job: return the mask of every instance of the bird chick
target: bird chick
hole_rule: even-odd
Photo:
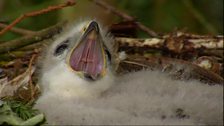
[[[110,56],[108,47],[106,47],[105,42],[110,42],[112,39],[105,34],[103,30],[100,30],[100,27],[96,21],[91,21],[87,20],[79,23],[71,28],[61,36],[55,40],[51,46],[44,52],[44,59],[42,63],[42,67],[40,79],[40,83],[43,88],[43,94],[50,93],[62,98],[71,97],[86,97],[98,95],[98,93],[103,91],[107,89],[110,85],[112,80],[113,80],[113,76],[108,66]]]
[[[55,40],[51,46],[45,52],[46,56],[42,66],[42,70],[40,78],[39,77],[42,90],[42,94],[36,103],[35,107],[45,113],[48,124],[57,124],[64,125],[68,124],[79,125],[119,125],[123,124],[130,125],[176,125],[215,124],[223,124],[223,87],[220,85],[209,86],[196,81],[180,81],[171,79],[165,74],[159,71],[149,71],[145,70],[131,73],[118,77],[113,75],[111,68],[111,58],[114,59],[110,43],[114,40],[106,34],[106,32],[99,23],[93,20],[87,20],[76,24],[67,32]]]

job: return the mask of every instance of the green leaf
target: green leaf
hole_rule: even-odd
[[[0,105],[0,125],[5,125],[3,124],[12,125],[35,125],[40,124],[45,122],[45,119],[43,114],[38,114],[37,116],[37,111],[36,109],[32,109],[32,106],[23,104],[22,102],[18,101],[8,101]]]

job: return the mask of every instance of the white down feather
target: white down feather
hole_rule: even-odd
[[[36,107],[45,113],[49,124],[78,124],[82,125],[93,124],[97,125],[104,124],[126,124],[130,125],[157,124],[181,125],[183,124],[187,125],[196,124],[223,124],[223,87],[219,85],[210,86],[196,81],[188,81],[188,82],[173,80],[162,73],[154,71],[144,71],[133,73],[119,77],[115,79],[108,77],[93,83],[85,81],[69,73],[60,74],[60,70],[59,69],[57,76],[48,78],[49,81],[54,80],[50,86],[37,101]],[[57,70],[51,72],[57,73]]]
[[[122,76],[116,77],[107,69],[107,75],[96,81],[87,81],[81,78],[73,71],[68,66],[64,60],[67,54],[66,50],[60,57],[53,57],[53,51],[61,41],[67,40],[69,37],[71,42],[77,41],[80,36],[80,30],[88,21],[84,22],[74,26],[71,31],[59,38],[48,48],[43,65],[42,72],[39,83],[41,84],[42,94],[37,101],[35,107],[40,110],[46,115],[47,123],[50,124],[66,125],[64,124],[81,125],[110,125],[119,125],[123,124],[128,125],[141,125],[145,124],[149,125],[185,125],[206,124],[219,125],[223,124],[223,86],[219,85],[210,86],[197,81],[183,81],[173,80],[164,73],[157,71],[146,71],[146,70],[130,73]],[[100,28],[104,41],[109,42],[113,39],[106,37],[105,32]],[[71,46],[74,46],[74,42]]]

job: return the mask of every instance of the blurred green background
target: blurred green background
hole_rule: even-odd
[[[159,33],[167,33],[172,31],[177,28],[180,29],[187,29],[188,32],[200,34],[223,35],[223,0],[103,0],[106,2],[125,12],[134,17],[139,21],[150,28]],[[69,20],[73,21],[88,17],[95,18],[101,21],[107,26],[122,21],[122,19],[113,14],[106,10],[96,5],[92,2],[88,0],[76,0],[77,4],[71,7],[69,7],[38,16],[26,18],[18,24],[16,26],[27,29],[36,31],[45,28],[63,20]],[[66,2],[63,0],[0,0],[0,22],[10,23],[17,17],[24,13],[42,9],[47,7],[53,5]],[[0,41],[7,41],[19,36],[11,32],[8,32],[0,37]],[[145,37],[145,35],[140,34],[141,37]]]

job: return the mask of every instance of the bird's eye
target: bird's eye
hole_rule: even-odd
[[[105,51],[109,61],[111,61],[111,54],[110,53],[106,48]]]
[[[54,55],[57,56],[62,54],[68,47],[68,40],[66,40],[66,41],[57,46],[54,52]]]

